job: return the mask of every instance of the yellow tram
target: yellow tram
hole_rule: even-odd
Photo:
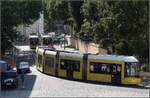
[[[139,77],[139,65],[138,61],[135,57],[131,56],[124,56],[108,55],[88,55],[87,68],[87,80],[91,80],[98,81],[114,83],[123,84],[140,84],[141,81]]]
[[[72,78],[75,79],[82,79],[82,72],[83,58],[83,54],[71,53],[64,52],[60,52],[59,55],[59,59],[58,72],[58,76],[63,77],[71,78],[72,80]]]
[[[111,83],[124,84],[133,84],[135,85],[140,84],[141,80],[139,77],[139,62],[135,57],[131,56],[124,56],[106,55],[102,55],[84,54],[76,53],[61,51],[56,51],[55,49],[49,48],[49,49],[45,47],[39,47],[41,48],[37,48],[36,53],[37,54],[36,63],[37,69],[41,71],[50,75],[52,75],[60,77],[64,77],[70,79],[86,80],[91,81],[107,82]]]
[[[39,41],[38,36],[36,35],[29,35],[29,37],[30,49],[36,49],[37,45],[38,47]]]
[[[40,38],[40,45],[43,46],[47,46],[51,48],[53,45],[53,38],[49,35],[41,35]]]

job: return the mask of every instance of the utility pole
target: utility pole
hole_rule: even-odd
[[[65,42],[66,30],[66,25],[64,25],[64,32],[65,30],[64,35],[64,51],[65,49]]]
[[[149,11],[150,9],[150,0],[149,2]],[[149,33],[150,31],[150,24],[149,26]],[[150,41],[150,33],[149,35],[149,39]],[[149,64],[150,58],[147,59],[149,59],[148,62]],[[149,67],[149,73],[150,71],[150,65]],[[150,46],[150,42],[149,41],[149,46]],[[150,15],[149,13],[149,17],[150,19]],[[149,55],[150,57],[150,53],[149,51]],[[150,49],[149,48],[149,50],[150,50]]]
[[[0,12],[0,61],[1,59],[1,55],[2,57],[1,50],[1,9]],[[0,10],[1,8],[1,1],[0,3]]]

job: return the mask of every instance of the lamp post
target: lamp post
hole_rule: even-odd
[[[64,51],[65,49],[65,39],[67,30],[67,26],[65,24],[64,26],[64,32],[65,30],[64,35]]]

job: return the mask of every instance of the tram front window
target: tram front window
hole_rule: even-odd
[[[47,38],[44,38],[44,44],[48,45],[49,44],[51,43],[51,39]]]
[[[125,67],[125,77],[139,77],[139,63],[137,62],[126,62]]]
[[[38,44],[38,39],[30,39],[30,43],[31,45],[35,45]]]

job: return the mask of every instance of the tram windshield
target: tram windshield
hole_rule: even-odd
[[[43,43],[47,45],[50,44],[51,44],[52,40],[51,38],[44,38],[43,41]]]
[[[125,65],[125,77],[139,77],[139,63],[137,62],[126,62]]]
[[[38,39],[36,38],[33,39],[32,37],[30,40],[30,44],[33,45],[37,45],[38,43]]]

